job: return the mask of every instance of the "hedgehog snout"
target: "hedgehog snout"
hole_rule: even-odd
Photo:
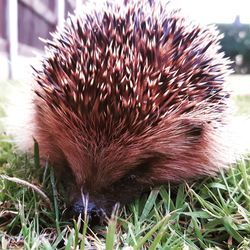
[[[95,202],[91,201],[87,201],[87,202],[81,198],[74,202],[72,207],[73,213],[78,215],[87,213],[88,217],[88,221],[91,226],[96,225],[103,224],[104,220],[105,220],[106,214],[104,210],[96,205]]]

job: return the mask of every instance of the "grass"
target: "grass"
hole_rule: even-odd
[[[35,143],[33,158],[15,153],[13,146],[6,136],[2,134],[0,140],[0,248],[5,249],[104,249],[108,250],[119,249],[163,249],[167,250],[188,249],[250,249],[250,161],[242,161],[225,173],[221,172],[219,176],[207,178],[191,184],[184,183],[177,186],[169,185],[154,189],[129,205],[119,209],[115,209],[108,225],[89,229],[87,223],[87,216],[75,218],[71,221],[65,220],[63,199],[58,192],[58,186],[52,169],[48,166],[44,168],[39,167],[39,155],[37,145]],[[250,104],[250,97],[236,97],[240,113],[250,112],[244,108]],[[2,116],[5,116],[1,105],[5,100],[0,98],[0,111]],[[43,197],[33,186],[43,191],[47,198]],[[19,180],[26,180],[31,186]],[[18,179],[11,179],[7,177],[14,177]]]
[[[234,97],[235,101],[237,104],[236,109],[236,113],[242,115],[246,115],[244,116],[250,117],[250,97],[249,95],[247,96],[238,96]],[[250,86],[250,83],[249,84]]]

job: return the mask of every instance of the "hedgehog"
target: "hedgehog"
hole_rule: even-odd
[[[153,187],[163,185],[170,182],[177,183],[215,174],[221,169],[228,167],[232,160],[228,155],[228,146],[225,137],[229,120],[230,93],[226,87],[227,76],[231,73],[230,62],[221,51],[220,42],[221,36],[215,27],[190,21],[182,13],[163,1],[143,0],[144,1],[128,0],[122,2],[114,1],[90,2],[77,14],[69,15],[62,29],[52,33],[52,40],[46,40],[45,53],[39,68],[34,69],[34,83],[32,87],[29,120],[21,133],[23,137],[19,144],[23,150],[31,150],[34,137],[39,145],[41,159],[49,161],[59,178],[68,190],[70,204],[75,212],[80,213],[86,210],[90,216],[98,216],[109,215],[115,204],[127,204],[144,192],[148,191]],[[83,202],[82,196],[88,196],[88,204]]]

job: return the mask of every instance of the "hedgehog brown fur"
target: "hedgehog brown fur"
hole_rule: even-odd
[[[87,5],[79,16],[70,16],[61,32],[54,33],[52,41],[47,41],[46,53],[41,69],[36,70],[33,103],[33,136],[39,143],[41,157],[50,161],[73,192],[72,201],[80,200],[80,190],[89,195],[89,203],[98,208],[109,210],[117,202],[124,204],[151,187],[169,182],[177,182],[215,173],[229,164],[226,153],[227,149],[222,135],[227,123],[228,98],[229,94],[225,88],[225,78],[229,72],[228,61],[220,51],[218,31],[212,27],[189,22],[177,11],[172,10],[170,6],[161,2],[132,0],[121,3],[110,1],[92,7]],[[81,203],[76,202],[75,210],[83,209]]]

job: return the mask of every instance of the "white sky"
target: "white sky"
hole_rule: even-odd
[[[236,15],[240,15],[241,23],[250,23],[250,0],[172,0],[172,2],[176,3],[178,7],[180,7],[193,19],[197,19],[201,22],[208,23],[232,23],[235,19]]]

